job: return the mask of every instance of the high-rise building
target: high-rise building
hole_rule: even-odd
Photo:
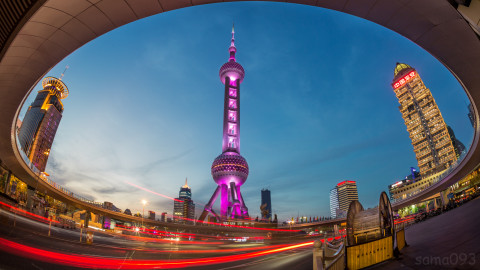
[[[346,180],[348,181],[343,181],[337,184],[336,188],[337,192],[338,202],[338,208],[344,212],[348,212],[348,209],[351,202],[355,200],[358,200],[358,195],[357,186],[355,181],[350,181]]]
[[[230,56],[228,61],[220,69],[219,73],[221,82],[225,85],[223,124],[223,134],[222,153],[213,162],[211,169],[212,176],[214,180],[218,185],[214,193],[204,209],[199,219],[203,221],[210,212],[217,220],[224,221],[228,219],[239,219],[248,218],[248,210],[244,202],[240,189],[248,177],[249,169],[246,159],[240,155],[240,85],[245,77],[245,72],[242,66],[236,62],[235,55],[237,50],[234,43],[234,30],[232,27],[232,37],[229,49]],[[220,217],[212,208],[218,196],[220,196]]]
[[[260,206],[262,213],[262,219],[267,220],[271,220],[272,215],[271,198],[271,194],[270,190],[266,189],[262,189],[261,192],[261,208]]]
[[[468,106],[468,117],[471,123],[472,127],[474,127],[474,122],[475,122],[474,118],[473,105],[470,103]]]
[[[452,142],[457,159],[465,152],[466,148],[462,142],[457,139],[453,130],[450,126],[447,126],[447,129]]]
[[[156,213],[155,212],[150,210],[149,212],[148,210],[149,214],[148,219],[153,220],[155,220]]]
[[[161,216],[161,220],[159,221],[163,222],[166,222],[166,218],[167,212],[162,212]]]
[[[330,208],[331,216],[332,218],[336,218],[337,209],[339,209],[338,198],[337,192],[337,188],[336,186],[330,190]]]
[[[191,190],[187,183],[187,178],[184,184],[180,189],[179,193],[179,197],[174,199],[174,207],[173,216],[174,222],[187,223],[192,223],[195,216],[195,205],[192,199],[191,200],[192,195]]]
[[[64,108],[61,100],[66,98],[69,94],[69,90],[62,80],[54,77],[45,77],[42,82],[43,89],[39,91],[35,99],[28,109],[23,120],[18,133],[19,145],[21,149],[36,168],[42,172],[44,171],[48,160],[53,141],[61,119]]]
[[[456,154],[444,120],[436,103],[430,91],[424,84],[416,70],[407,64],[397,63],[394,72],[394,77],[392,86],[400,104],[399,108],[410,136],[418,164],[421,175],[429,175],[443,170],[447,168],[457,160]]]

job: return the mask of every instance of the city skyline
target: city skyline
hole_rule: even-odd
[[[221,96],[215,69],[222,63],[225,35],[230,18],[222,17],[213,22],[206,16],[237,5],[234,17],[241,40],[238,46],[243,51],[242,64],[259,75],[250,78],[243,86],[244,96],[252,105],[243,109],[245,124],[243,128],[244,152],[250,163],[256,166],[250,176],[245,198],[247,205],[258,205],[258,189],[269,185],[276,203],[275,209],[281,220],[296,214],[298,209],[308,208],[311,200],[317,196],[325,198],[315,200],[316,209],[312,208],[301,214],[309,216],[328,215],[328,192],[330,187],[341,180],[352,179],[357,181],[361,199],[371,197],[368,192],[377,193],[404,175],[403,171],[416,163],[409,139],[395,105],[397,101],[389,86],[395,61],[410,63],[417,68],[437,99],[436,91],[446,91],[438,97],[439,106],[460,140],[468,147],[471,140],[458,115],[453,113],[449,103],[455,104],[468,123],[464,106],[459,107],[467,99],[451,98],[446,88],[462,89],[449,72],[434,59],[411,42],[372,23],[331,11],[293,5],[270,4],[273,8],[258,24],[259,30],[249,30],[248,16],[241,18],[241,10],[255,13],[255,6],[268,4],[228,3],[220,6],[212,5],[171,12],[133,23],[105,35],[80,49],[52,70],[53,75],[67,63],[72,67],[64,79],[75,94],[68,100],[69,110],[61,124],[48,169],[61,183],[78,194],[94,196],[97,200],[111,201],[122,208],[135,209],[134,202],[151,195],[137,190],[132,192],[121,182],[132,181],[155,191],[172,197],[178,187],[177,182],[187,176],[192,179],[191,185],[198,185],[195,201],[206,203],[213,187],[208,165],[218,152],[217,139],[219,131],[217,115],[222,103],[217,96]],[[127,49],[113,48],[111,44],[123,44],[127,39],[123,36],[137,35],[148,38],[142,27],[153,22],[165,25],[171,20],[177,23],[193,16],[196,11],[206,11],[199,19],[203,26],[195,24],[195,29],[205,29],[205,36],[192,32],[189,19],[165,40],[152,40],[141,46],[143,59],[147,64],[134,60],[123,65],[131,68],[113,72],[112,64],[106,64],[134,47],[133,43],[125,43]],[[379,55],[369,63],[361,60],[363,51],[375,43],[365,39],[379,37],[378,43],[392,45],[389,54],[407,44],[403,51],[411,54],[399,53],[381,60]],[[304,28],[302,34],[310,33],[307,38],[295,35],[294,30],[314,13],[324,13],[326,21],[334,25],[339,34],[334,36],[329,29]],[[293,24],[276,21],[277,26],[267,22],[283,8],[296,8],[298,13],[289,16]],[[359,42],[356,46],[333,48],[325,42],[336,38]],[[92,112],[87,112],[84,119],[75,118],[81,106],[74,103],[91,100]],[[106,93],[88,96],[88,85],[80,80],[92,81]],[[91,65],[80,61],[91,54],[99,56],[96,71],[86,69]],[[393,154],[399,155],[399,164],[390,164],[382,169],[381,160]],[[161,213],[172,202],[153,197],[157,208],[151,208]],[[156,105],[141,95],[157,97],[158,84],[161,89],[176,90],[175,96],[162,90]],[[282,158],[267,144],[284,148],[290,157]],[[152,123],[175,131],[170,133],[150,131]],[[120,198],[122,193],[132,194],[129,205],[120,205]],[[168,144],[180,146],[159,156],[150,153],[168,149]],[[176,121],[165,118],[157,118],[152,115],[182,115]],[[186,108],[195,101],[196,107],[184,113],[177,111],[176,106]],[[354,114],[372,119],[362,127]],[[149,158],[134,162],[125,158],[129,156],[143,155]],[[331,51],[338,59],[330,63],[323,57]],[[365,104],[378,106],[377,111],[361,111]],[[122,114],[124,108],[135,109],[144,114]],[[360,201],[367,207],[374,206],[376,199]],[[129,93],[130,89],[139,91],[133,104]],[[78,152],[86,154],[84,160],[74,160]],[[187,165],[200,159],[197,165],[187,171]],[[177,53],[170,55],[160,53],[167,48]],[[213,132],[204,134],[200,123]],[[162,134],[160,143],[157,137],[142,133]],[[194,65],[188,61],[195,61],[195,71],[185,74]],[[374,83],[364,82],[365,72]],[[261,81],[283,82],[272,86]],[[378,94],[381,98],[371,101],[372,93]],[[261,107],[266,101],[279,105]],[[314,110],[308,110],[308,102],[314,102]],[[377,65],[383,67],[371,72],[366,71]],[[297,54],[299,49],[311,52],[304,55]],[[175,166],[179,173],[165,172]],[[258,209],[253,209],[252,217],[259,215]],[[322,45],[327,52],[313,49]],[[254,44],[249,44],[249,39],[260,39]],[[372,132],[379,127],[386,127],[378,133]],[[147,124],[142,124],[136,119],[146,119]],[[99,163],[92,166],[86,158]],[[382,151],[377,159],[371,154]],[[102,183],[94,183],[94,179],[104,179]],[[167,187],[166,182],[174,182],[173,187]],[[132,79],[118,81],[119,76]],[[365,95],[354,95],[360,89]],[[205,47],[206,55],[198,55]],[[308,79],[316,74],[320,79]],[[161,170],[161,174],[155,175],[154,170]],[[193,49],[197,54],[186,54]],[[329,90],[315,92],[316,88]],[[136,144],[130,138],[139,138]],[[194,144],[184,143],[196,139]],[[77,165],[66,166],[69,161]],[[367,36],[358,40],[360,34]],[[193,115],[196,111],[205,114]],[[352,135],[340,138],[345,133]],[[340,170],[347,166],[349,171]],[[213,39],[211,45],[206,39]],[[151,86],[142,89],[143,84]]]

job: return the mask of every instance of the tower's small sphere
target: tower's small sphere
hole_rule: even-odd
[[[237,186],[241,186],[245,182],[247,178],[249,173],[249,169],[248,164],[244,157],[236,153],[232,152],[227,152],[218,156],[213,162],[211,170],[212,176],[215,182],[219,185],[224,184],[229,185],[230,182],[235,182]]]
[[[227,62],[221,67],[219,72],[220,78],[223,84],[225,84],[225,78],[228,76],[232,82],[238,79],[240,80],[240,84],[243,80],[245,75],[245,72],[243,68],[239,63],[235,62],[231,61],[233,62]]]

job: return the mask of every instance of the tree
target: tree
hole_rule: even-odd
[[[130,215],[131,217],[132,214],[130,210],[131,209],[126,209],[124,212],[124,214]]]

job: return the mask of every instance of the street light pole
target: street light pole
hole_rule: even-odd
[[[142,200],[143,208],[143,209],[142,213],[143,211],[142,216],[142,229],[144,226],[144,209],[147,202],[146,200]]]

